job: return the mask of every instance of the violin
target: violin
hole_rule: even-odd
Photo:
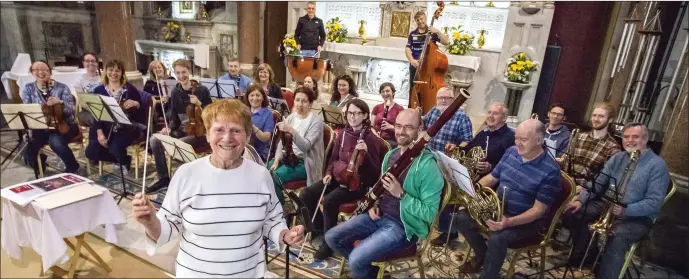
[[[344,185],[347,185],[348,191],[358,191],[361,185],[361,181],[359,173],[359,169],[363,164],[366,157],[366,151],[362,150],[354,149],[349,161],[346,169],[342,171],[338,176],[337,181]],[[363,126],[359,137],[357,143],[361,140],[363,140],[366,130],[368,130],[368,126]],[[344,134],[343,139],[344,141]]]
[[[432,27],[435,20],[439,18],[444,8],[444,3],[440,1],[437,3],[438,7],[434,13],[431,23],[427,28],[426,42],[419,58],[419,64],[414,78],[412,82],[414,83],[410,97],[410,103],[412,108],[421,107],[424,114],[430,110],[435,103],[437,91],[441,88],[445,86],[445,75],[449,66],[447,56],[439,50],[437,45],[432,40],[432,35],[429,28]]]
[[[45,102],[42,104],[41,109],[43,113],[46,117],[46,121],[48,125],[55,128],[58,132],[58,133],[63,135],[69,133],[69,124],[65,121],[63,111],[63,103],[57,103],[50,106],[47,104],[47,100],[51,97],[51,92],[55,81],[51,79],[47,85],[43,85],[47,87],[40,88],[45,92],[42,94]]]
[[[283,147],[285,151],[284,162],[287,166],[294,167],[298,164],[298,158],[295,154],[293,150],[293,135],[287,132],[283,131],[278,131],[280,140],[281,140]]]
[[[205,129],[202,118],[202,108],[194,104],[188,104],[186,107],[186,114],[188,121],[185,126],[184,130],[187,135],[193,135],[197,137],[203,136],[205,132]],[[196,96],[196,90],[198,86],[198,81],[191,80],[192,87],[191,91],[192,95]]]

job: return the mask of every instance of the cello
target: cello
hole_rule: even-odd
[[[340,172],[337,176],[337,181],[344,185],[347,185],[348,190],[353,192],[359,190],[361,185],[361,181],[359,173],[359,169],[363,164],[367,154],[366,151],[354,149],[349,161],[347,168]],[[361,130],[357,143],[363,139],[366,131],[368,130],[368,126],[364,125]],[[343,141],[345,134],[343,131]]]
[[[69,124],[65,121],[63,111],[63,103],[57,103],[50,106],[46,103],[51,96],[51,92],[55,82],[52,78],[45,86],[41,88],[43,91],[43,97],[45,102],[42,104],[41,109],[43,113],[46,117],[46,121],[49,126],[53,127],[57,130],[59,134],[64,135],[69,132]]]
[[[202,108],[194,104],[189,103],[186,107],[186,114],[188,121],[184,127],[184,130],[187,135],[193,135],[197,137],[203,136],[205,132],[205,129],[202,118]],[[196,90],[198,86],[198,81],[192,80],[191,81],[192,88],[191,89],[192,95],[196,96]]]
[[[438,7],[434,13],[431,23],[427,28],[424,47],[421,53],[416,73],[414,79],[409,86],[413,86],[410,95],[410,107],[413,108],[421,107],[424,114],[430,110],[434,106],[437,92],[440,88],[445,87],[445,75],[448,69],[448,59],[446,55],[440,51],[436,43],[432,41],[432,35],[429,28],[432,27],[435,20],[439,18],[444,8],[444,2],[437,2]]]

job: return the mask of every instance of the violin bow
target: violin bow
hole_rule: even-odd
[[[170,132],[169,129],[166,117],[165,109],[163,100],[161,99],[163,98],[161,95],[160,103],[163,113],[163,115],[165,127],[168,131],[168,133]],[[160,81],[155,73],[153,73],[154,76],[156,80],[156,84],[158,89],[159,94],[163,94],[160,84]],[[166,86],[161,87],[166,89]],[[167,94],[165,94],[163,95],[167,96]]]

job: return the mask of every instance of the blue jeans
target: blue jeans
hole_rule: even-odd
[[[349,220],[336,226],[328,231],[325,235],[325,240],[330,248],[349,259],[349,269],[350,267],[354,278],[375,278],[378,269],[370,264],[388,255],[408,248],[412,245],[416,245],[417,239],[416,235],[409,242],[406,238],[405,230],[401,220],[385,215],[378,220],[372,220],[367,213],[353,217]],[[354,241],[361,240],[358,246],[354,248]]]
[[[31,139],[25,149],[23,155],[30,167],[36,169],[37,155],[41,148],[47,144],[48,144],[53,151],[65,164],[65,172],[75,173],[79,167],[79,165],[72,151],[68,145],[69,141],[81,132],[76,124],[69,124],[69,130],[64,136],[55,131],[35,130],[31,131]],[[42,166],[45,170],[45,165]]]
[[[492,232],[486,241],[479,231],[477,223],[472,219],[466,210],[462,210],[457,212],[453,226],[457,225],[460,233],[464,236],[471,247],[475,252],[477,259],[483,259],[484,266],[480,278],[492,279],[500,277],[500,271],[507,254],[508,244],[513,243],[532,236],[538,233],[538,226],[540,222],[536,221],[531,223],[508,228],[500,231]]]
[[[319,55],[315,55],[317,54],[317,50],[300,50],[300,54],[305,57],[312,57],[319,58],[320,54]]]

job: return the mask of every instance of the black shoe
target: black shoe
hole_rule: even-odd
[[[443,232],[436,238],[431,241],[431,245],[437,247],[443,246],[446,243],[448,235],[447,233]],[[450,233],[450,242],[455,239],[458,238],[458,234],[456,233]]]
[[[324,242],[320,247],[318,250],[314,255],[314,260],[317,261],[323,261],[327,258],[333,255],[333,250]]]
[[[165,179],[161,179],[155,183],[150,186],[146,188],[145,192],[148,194],[156,193],[163,189],[167,189],[168,186],[170,182],[170,179],[168,178],[163,178]]]

